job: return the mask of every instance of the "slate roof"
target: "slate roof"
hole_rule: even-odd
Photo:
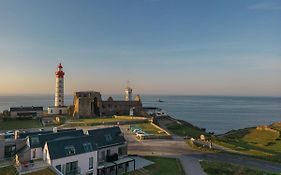
[[[46,134],[53,133],[53,131],[37,131],[39,132],[34,132],[20,133],[19,135],[19,139],[24,139],[30,136],[33,136],[41,134]]]
[[[43,111],[43,107],[37,107],[31,106],[33,107],[12,107],[10,108],[10,112],[17,112],[32,111]]]
[[[91,130],[88,131],[88,134],[93,137],[94,142],[96,143],[99,149],[102,148],[117,145],[124,144],[126,141],[119,127],[111,127],[107,128],[103,128]]]
[[[58,159],[71,156],[77,155],[89,152],[92,152],[97,150],[97,146],[92,136],[91,136],[86,135],[78,137],[72,138],[65,139],[67,138],[62,138],[55,140],[51,141],[47,141],[46,143],[48,147],[49,153],[51,160]],[[72,147],[75,149],[75,153],[73,154],[68,154],[67,147]],[[91,149],[85,149],[85,144],[89,144],[91,145]]]
[[[25,132],[27,133],[20,132],[19,137],[19,139],[24,139],[30,136],[40,135],[53,133],[53,131],[51,130],[47,130],[49,131],[45,131],[29,132]],[[75,128],[68,128],[66,129],[58,129],[57,132],[61,132],[74,131],[77,129]]]
[[[154,107],[143,107],[144,110],[160,110],[160,108]]]
[[[33,148],[37,148],[41,147],[43,148],[46,142],[49,141],[57,139],[67,138],[71,138],[83,136],[84,135],[83,130],[76,130],[74,131],[69,131],[53,133],[34,135],[29,137],[30,143],[30,147]]]

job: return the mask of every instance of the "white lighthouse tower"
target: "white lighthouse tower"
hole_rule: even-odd
[[[66,114],[67,112],[67,108],[64,104],[64,78],[65,72],[63,71],[63,67],[61,63],[58,66],[56,73],[55,71],[56,79],[55,96],[55,103],[54,107],[49,107],[48,110],[48,114],[57,114],[61,115],[62,114]]]
[[[62,67],[61,62],[58,67],[56,74],[55,72],[56,76],[56,81],[55,98],[55,107],[60,107],[64,106],[64,76],[65,74],[63,70],[63,65]]]
[[[132,101],[132,88],[130,88],[129,81],[127,81],[127,85],[125,89],[125,101]]]

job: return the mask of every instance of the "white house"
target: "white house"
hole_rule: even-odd
[[[98,150],[98,175],[116,174],[120,174],[131,171],[135,170],[135,160],[128,157],[127,156],[127,143],[119,127],[110,127],[108,128],[103,128],[91,130],[88,131],[88,135],[92,136],[93,141],[96,143]]]
[[[19,160],[24,157],[30,157],[30,160],[23,159],[26,161],[40,159],[42,159],[51,166],[55,168],[64,175],[74,175],[78,174],[85,175],[116,175],[135,170],[135,160],[127,156],[127,143],[119,127],[111,127],[107,128],[103,128],[87,131],[87,135],[81,130],[71,130],[41,133],[29,133],[19,137],[21,138],[25,136],[27,137],[27,144],[28,148],[25,155],[24,153],[19,154]]]
[[[97,175],[97,147],[91,136],[84,136],[80,137],[66,139],[62,139],[51,141],[46,142],[44,147],[43,160],[58,170],[65,175],[73,175],[77,174],[88,175]]]

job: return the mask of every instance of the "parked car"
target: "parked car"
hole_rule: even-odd
[[[136,135],[137,136],[141,134],[145,134],[145,132],[141,131],[135,133]]]
[[[14,135],[14,131],[10,131],[12,130],[8,131],[7,130],[6,135]]]
[[[147,134],[143,132],[139,132],[135,135],[138,137],[145,136]]]
[[[138,129],[134,129],[133,132],[135,133],[142,130]]]

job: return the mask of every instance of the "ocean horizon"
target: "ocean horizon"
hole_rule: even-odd
[[[141,95],[144,108],[145,107],[158,107],[166,110],[171,117],[187,121],[201,128],[205,128],[209,132],[215,132],[215,134],[221,134],[234,129],[238,129],[260,125],[267,125],[276,122],[281,122],[281,97],[259,96],[216,96],[206,95],[208,96],[200,95]],[[0,96],[0,111],[7,110],[11,107],[22,106],[43,106],[45,110],[49,106],[53,106],[54,102],[54,95],[34,95],[4,95]],[[114,100],[123,100],[123,95],[103,95],[103,100],[106,100],[110,96],[112,96]],[[65,95],[65,105],[72,105],[73,101],[73,95]],[[162,99],[162,103],[158,102],[158,99]]]

